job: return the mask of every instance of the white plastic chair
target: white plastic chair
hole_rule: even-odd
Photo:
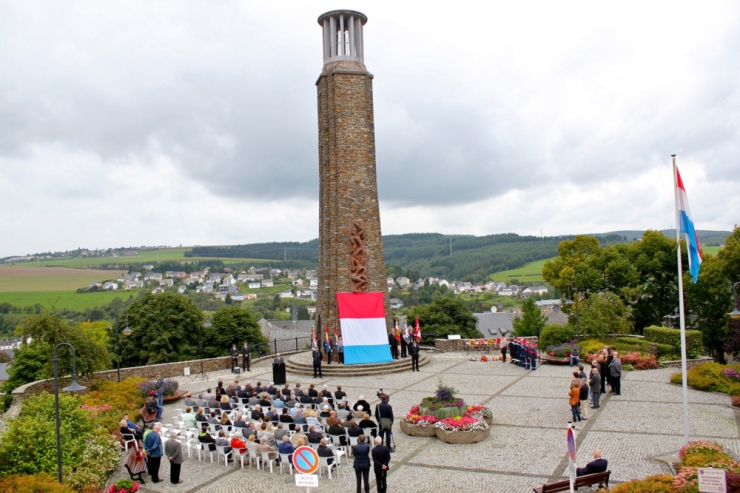
[[[124,441],[124,444],[125,452],[128,452],[129,446],[136,447],[136,440],[135,435],[131,434],[122,434],[122,437]]]
[[[258,449],[258,445],[252,442],[247,442],[247,452],[249,453],[250,469],[251,467],[251,462],[254,462],[258,470],[260,469],[260,464],[261,460]]]
[[[327,470],[330,481],[332,478],[331,472],[332,468],[336,467],[336,460],[331,464],[328,463],[328,460],[333,458],[327,457],[319,457],[319,475],[321,478],[321,472],[324,468]]]
[[[200,462],[201,458],[201,453],[203,450],[202,443],[196,438],[194,438],[189,440],[189,444],[188,451],[190,455],[191,453],[191,449],[195,449],[197,453],[198,459]]]
[[[283,465],[285,464],[289,467],[289,471],[291,476],[293,475],[292,463],[289,459],[289,457],[293,454],[285,454],[281,453],[279,454],[280,458],[280,472],[282,475]]]
[[[225,466],[229,467],[228,466],[228,460],[231,455],[232,457],[232,449],[228,452],[225,451],[226,446],[217,446],[217,466],[220,462],[220,457],[224,457]]]
[[[272,475],[273,471],[273,463],[278,459],[274,458],[270,458],[269,455],[270,452],[266,451],[260,451],[263,466],[263,468],[265,463],[268,463],[270,468],[270,472]]]
[[[348,455],[351,456],[352,454],[352,447],[358,443],[359,436],[357,437],[348,436],[349,444],[348,451]]]

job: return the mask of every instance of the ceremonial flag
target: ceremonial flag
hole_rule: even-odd
[[[335,340],[338,341],[339,338],[336,325],[335,324],[334,329]]]
[[[677,203],[677,215],[679,219],[680,227],[680,233],[684,234],[685,239],[688,251],[689,270],[695,283],[697,282],[701,263],[702,263],[702,253],[700,247],[699,241],[691,215],[686,191],[678,169],[676,166],[675,170],[676,174],[675,181],[677,189],[676,191]]]
[[[312,350],[314,350],[318,348],[317,339],[316,335],[315,326],[312,331],[312,341],[311,346]]]
[[[406,322],[405,321],[403,335],[404,340],[408,341],[409,339],[409,328]]]
[[[330,341],[329,336],[328,325],[326,325],[325,328],[325,341],[331,342]]]
[[[401,338],[400,330],[398,325],[398,321],[396,320],[395,324],[395,328],[394,333],[395,331],[395,336],[396,340],[400,342]]]
[[[418,343],[419,341],[420,343],[421,339],[420,326],[418,317],[417,317],[415,322],[414,337]]]
[[[384,303],[384,292],[351,293],[336,293],[338,310],[343,337],[345,360],[345,365],[358,364],[388,362],[392,361],[388,339]]]

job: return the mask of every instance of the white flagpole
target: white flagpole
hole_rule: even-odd
[[[684,434],[685,442],[689,443],[689,421],[688,398],[687,373],[687,360],[685,330],[684,297],[683,289],[682,268],[681,242],[680,233],[680,221],[676,161],[676,155],[672,155],[672,161],[674,184],[675,212],[676,216],[676,227],[677,249],[678,271],[679,312],[680,322],[681,354],[682,383],[683,401],[684,427]]]

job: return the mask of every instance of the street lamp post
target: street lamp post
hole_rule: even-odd
[[[70,347],[72,351],[72,381],[70,385],[61,390],[72,392],[78,392],[86,389],[87,387],[78,384],[76,378],[76,355],[74,347],[69,343],[63,342],[58,344],[54,349],[53,354],[54,393],[55,397],[56,432],[57,459],[58,471],[58,482],[63,485],[62,470],[61,439],[60,432],[59,390],[58,389],[58,360],[56,352],[59,347],[65,345]]]
[[[123,335],[127,337],[131,335],[132,332],[128,324],[128,305],[118,305],[115,310],[115,320],[116,342],[116,349],[117,371],[117,381],[120,382],[121,381],[120,374],[120,354],[119,341],[118,318],[118,313],[119,309],[125,306],[126,310],[126,328],[122,331]]]
[[[578,300],[580,292],[578,286],[574,281],[570,281],[567,286],[568,294],[568,302],[565,304],[574,304],[571,300],[570,288],[572,284],[575,292],[577,296],[575,304],[576,318],[576,338],[578,339],[580,335],[579,324],[579,305]]]
[[[738,297],[737,288],[740,284],[740,282],[736,282],[732,288],[732,292],[734,296],[733,299],[733,308],[732,312],[728,313],[728,316],[734,320],[740,320],[740,310],[738,310]]]

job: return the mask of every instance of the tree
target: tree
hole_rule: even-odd
[[[236,344],[239,349],[245,340],[250,345],[268,341],[261,333],[259,325],[255,320],[251,312],[238,306],[229,306],[218,310],[213,316],[211,326],[205,329],[205,338],[206,344],[204,350],[205,357],[216,357],[228,354],[232,344]]]
[[[579,313],[580,321],[580,334],[593,338],[602,340],[610,333],[623,334],[629,334],[634,324],[631,319],[632,309],[626,306],[620,297],[609,291],[593,294],[587,299],[580,309]]]
[[[434,337],[441,338],[451,334],[458,334],[465,338],[479,338],[483,335],[476,329],[476,320],[471,311],[463,302],[452,298],[443,297],[435,300],[429,305],[414,307],[408,312],[407,320],[411,326],[418,316],[424,342],[431,342]]]
[[[302,305],[298,307],[297,312],[297,319],[300,320],[310,320],[310,315],[306,306]]]
[[[132,303],[128,309],[129,323],[132,333],[129,337],[120,337],[120,346],[122,366],[138,366],[194,359],[198,357],[198,341],[204,341],[203,312],[187,297],[174,293],[165,293],[155,296],[149,292]]]
[[[233,304],[233,300],[230,294],[227,294],[224,301],[226,305],[231,305]]]
[[[535,304],[535,300],[531,297],[526,299],[522,307],[522,317],[516,317],[513,322],[514,335],[518,337],[537,336],[537,327],[544,328],[547,322],[547,317],[543,315],[540,308]]]

